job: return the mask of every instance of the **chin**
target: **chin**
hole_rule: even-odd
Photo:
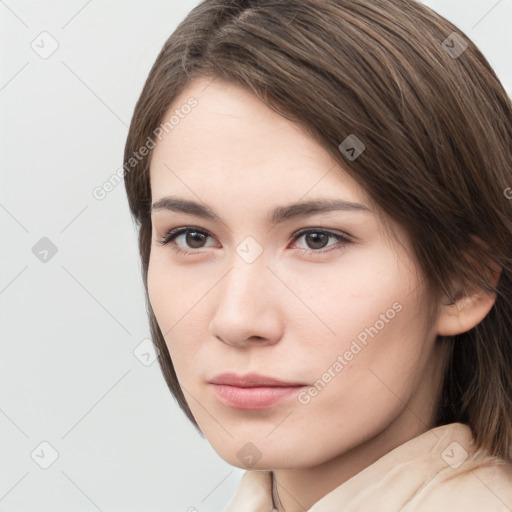
[[[304,453],[300,454],[301,459],[297,459],[297,450],[290,452],[284,449],[280,451],[271,446],[262,447],[262,441],[258,446],[258,442],[253,443],[249,441],[244,443],[238,443],[235,441],[231,447],[222,446],[222,449],[217,449],[213,444],[212,446],[220,457],[229,464],[244,470],[271,470],[288,468],[293,469],[306,468],[312,465],[316,465],[318,461],[312,453],[310,457],[304,457]],[[265,451],[269,452],[266,457]]]

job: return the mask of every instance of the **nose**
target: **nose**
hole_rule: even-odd
[[[282,336],[282,328],[283,316],[281,307],[286,298],[279,295],[285,293],[285,287],[268,267],[262,255],[250,264],[235,255],[233,266],[215,288],[216,292],[213,298],[217,304],[210,325],[210,333],[219,340],[227,344],[238,347],[242,347],[255,344],[262,345],[276,344]]]

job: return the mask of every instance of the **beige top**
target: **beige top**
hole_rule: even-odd
[[[307,512],[512,512],[512,461],[491,456],[483,450],[475,450],[474,440],[469,426],[461,423],[452,423],[434,428],[392,450],[323,497],[310,508]],[[274,512],[272,495],[272,472],[249,470],[243,474],[235,494],[224,512]]]

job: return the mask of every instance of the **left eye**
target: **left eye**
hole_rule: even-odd
[[[341,249],[352,240],[346,235],[318,228],[314,229],[309,229],[300,231],[294,234],[293,239],[295,241],[304,237],[311,249],[298,248],[301,252],[311,254],[329,252],[334,249],[322,250],[318,250],[326,247],[326,243],[331,237],[342,244],[336,249]],[[186,236],[184,240],[190,249],[201,249],[205,247],[200,245],[210,236],[208,232],[200,228],[186,227],[180,227],[172,230],[165,234],[163,238],[157,241],[160,245],[167,245],[174,241],[179,237],[183,235]],[[196,254],[197,250],[185,250],[181,248],[174,242],[172,249],[178,253],[187,254]]]
[[[351,242],[350,238],[348,236],[322,229],[306,229],[295,234],[293,239],[296,241],[303,237],[307,244],[313,249],[298,249],[301,251],[307,253],[324,253],[332,251],[330,250],[342,249],[347,244]],[[334,239],[341,243],[333,249],[323,250],[317,250],[322,249],[327,246],[324,244],[330,239]]]

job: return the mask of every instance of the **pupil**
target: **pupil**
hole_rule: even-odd
[[[201,233],[193,232],[189,232],[186,237],[187,241],[186,239],[187,245],[188,245],[193,248],[201,248],[201,242],[204,242],[203,237],[204,239],[204,235]],[[199,241],[199,245],[194,246],[196,245],[193,244]],[[189,243],[192,238],[193,243]]]
[[[328,235],[327,235],[323,233],[317,233],[315,234],[310,234],[306,235],[306,240],[309,237],[313,239],[313,247],[310,246],[310,248],[315,249],[323,248],[325,245],[321,243],[322,239],[323,236],[323,241],[325,244]],[[319,239],[321,240],[320,242],[320,246],[315,246],[315,242],[317,244],[319,243]],[[308,245],[310,245],[309,242]]]

